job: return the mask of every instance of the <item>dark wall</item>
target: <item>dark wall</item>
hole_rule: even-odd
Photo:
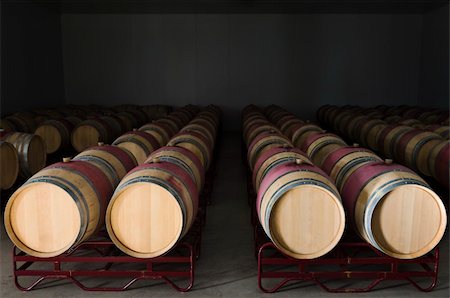
[[[443,7],[424,14],[423,19],[422,48],[421,71],[421,81],[419,99],[420,104],[430,106],[449,109],[449,5]]]
[[[1,31],[2,47],[1,58],[2,62],[1,71],[2,84],[1,93],[1,114],[4,115],[19,110],[56,106],[64,103],[64,85],[61,40],[61,20],[59,12],[53,8],[52,9],[23,1],[18,4],[12,1],[2,2],[2,10]]]
[[[397,14],[316,14],[299,15],[277,14],[122,14],[62,14],[62,25],[66,97],[68,103],[89,103],[93,101],[109,105],[130,102],[141,104],[164,103],[175,105],[216,103],[225,110],[226,128],[237,129],[240,124],[239,115],[242,108],[249,103],[269,104],[276,103],[290,109],[304,119],[314,117],[315,110],[325,103],[370,105],[383,104],[417,104],[419,79],[422,18],[420,14],[405,15]]]

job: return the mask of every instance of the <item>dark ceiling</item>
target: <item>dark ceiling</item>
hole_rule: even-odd
[[[2,0],[2,4],[18,6],[25,6],[31,3],[60,10],[63,13],[408,13],[423,13],[441,6],[448,4],[449,0],[277,0],[173,0],[62,0]]]

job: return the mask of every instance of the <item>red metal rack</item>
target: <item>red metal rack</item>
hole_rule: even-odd
[[[394,280],[402,280],[407,281],[420,291],[428,292],[434,288],[437,282],[439,263],[439,249],[435,247],[434,251],[423,257],[406,260],[393,258],[383,254],[365,242],[341,242],[332,252],[320,258],[307,260],[294,259],[281,253],[269,240],[257,246],[258,274],[258,286],[263,292],[270,293],[276,292],[288,284],[294,282],[306,281],[313,282],[325,290],[334,293],[368,292],[383,281]],[[360,280],[367,280],[369,285],[358,287],[353,287]],[[426,286],[420,285],[428,281]],[[326,285],[333,284],[333,286]]]
[[[47,280],[68,280],[82,289],[88,291],[123,291],[129,289],[132,285],[141,280],[161,280],[181,292],[189,291],[194,284],[195,262],[200,255],[202,223],[198,221],[185,238],[172,250],[166,255],[150,259],[140,259],[125,255],[118,250],[112,242],[106,239],[95,241],[84,242],[70,251],[56,257],[46,258],[40,258],[27,255],[16,247],[13,248],[13,264],[15,286],[22,291],[29,291],[34,289],[43,282]],[[122,286],[89,286],[85,283],[91,283],[97,279],[107,278],[128,279]],[[37,277],[27,285],[23,285],[24,277]],[[183,280],[187,285],[179,285]],[[128,268],[131,263],[132,269]]]

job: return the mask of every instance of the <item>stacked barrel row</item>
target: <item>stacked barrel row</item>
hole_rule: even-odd
[[[134,114],[137,111],[145,117],[149,121],[163,117],[169,114],[171,110],[170,106],[158,105],[139,106],[137,105],[126,104],[113,107],[107,107],[95,105],[69,105],[48,109],[36,109],[32,111],[19,111],[1,118],[0,121],[0,128],[10,131],[33,133],[39,125],[48,120],[57,119],[67,117],[77,117],[82,119],[99,117],[102,116],[114,115],[125,112]]]
[[[345,226],[345,216],[340,196],[335,186],[328,176],[319,168],[313,164],[308,156],[302,151],[294,147],[291,141],[283,135],[282,131],[269,122],[262,110],[255,106],[248,106],[242,111],[243,139],[248,149],[248,165],[252,173],[252,183],[257,193],[256,206],[259,221],[266,234],[280,251],[292,257],[300,259],[309,259],[322,256],[334,248],[342,237]]]
[[[347,139],[356,142],[377,152],[384,157],[393,159],[397,162],[404,165],[425,176],[432,176],[443,186],[448,189],[449,187],[450,127],[448,125],[440,125],[434,124],[425,126],[414,123],[414,119],[407,120],[396,123],[390,123],[384,120],[373,118],[371,116],[363,115],[357,108],[322,106],[317,113],[320,121]]]
[[[116,189],[109,204],[106,215],[106,226],[111,240],[125,253],[132,256],[142,258],[150,258],[160,256],[174,247],[189,231],[196,219],[199,206],[199,196],[202,192],[205,181],[205,174],[211,163],[220,117],[220,110],[214,106],[208,106],[200,112],[176,134],[164,146],[150,154],[143,164],[135,168],[124,177]],[[145,129],[156,129],[151,132],[156,132],[158,128],[146,125]]]
[[[5,226],[9,236],[16,246],[31,255],[39,257],[48,257],[58,255],[95,235],[103,227],[107,207],[114,190],[125,175],[138,165],[142,152],[146,150],[149,154],[159,148],[159,144],[151,134],[144,132],[132,131],[132,136],[118,137],[116,145],[105,145],[99,142],[99,146],[90,147],[80,153],[72,159],[67,158],[62,162],[51,165],[35,174],[13,193],[8,202],[5,211]],[[188,106],[177,110],[187,116],[189,121],[195,114],[195,107]]]
[[[160,106],[147,106],[139,109],[135,106],[128,105],[112,108],[105,108],[94,106],[66,106],[55,109],[39,110],[33,112],[18,112],[2,119],[0,125],[2,130],[0,134],[1,143],[0,160],[3,166],[0,182],[0,189],[7,189],[11,187],[19,176],[25,179],[36,173],[46,165],[48,155],[70,147],[71,143],[71,135],[73,145],[79,152],[100,142],[110,142],[108,136],[116,136],[124,131],[128,131],[135,127],[166,113],[168,107]],[[76,130],[75,134],[71,133]]]
[[[391,124],[402,124],[414,126],[418,128],[424,128],[428,125],[432,125],[449,126],[449,111],[432,108],[413,106],[390,106],[382,105],[374,107],[368,107],[352,106],[348,105],[344,106],[324,105],[317,110],[317,117],[320,122],[325,125],[332,125],[330,124],[337,121],[336,116],[343,111],[350,112],[353,114],[364,115],[373,119],[379,119]]]
[[[303,150],[312,161],[329,175],[336,185],[342,197],[348,221],[359,235],[374,247],[392,257],[404,259],[416,258],[425,254],[434,248],[442,238],[446,225],[447,218],[444,206],[440,198],[421,177],[408,168],[398,164],[393,164],[391,160],[383,160],[373,152],[367,149],[361,148],[356,144],[349,146],[338,136],[324,131],[317,124],[296,122],[284,128],[285,133],[290,136],[295,146]],[[265,109],[266,114],[273,123],[280,127],[290,119],[297,119],[294,115],[277,106],[270,106]]]
[[[72,129],[70,139],[73,148],[78,152],[80,152],[87,148],[96,144],[99,142],[110,143],[116,138],[122,134],[138,128],[145,124],[149,123],[153,121],[166,123],[169,127],[168,130],[174,135],[177,131],[177,126],[172,123],[179,121],[178,115],[183,112],[177,111],[163,116],[157,120],[155,117],[149,117],[147,113],[145,113],[143,109],[136,108],[132,108],[125,106],[117,109],[123,109],[123,111],[114,113],[110,112],[101,116],[91,117],[79,123]],[[182,121],[186,121],[184,117]]]

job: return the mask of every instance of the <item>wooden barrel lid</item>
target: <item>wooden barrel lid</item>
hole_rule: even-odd
[[[179,238],[182,232],[184,220],[182,210],[176,198],[166,189],[154,183],[136,183],[122,191],[108,208],[107,216],[111,220],[106,220],[109,234],[119,248],[128,254],[136,257],[145,258],[155,257],[163,254],[172,248]]]
[[[326,189],[313,185],[302,185],[291,189],[282,195],[273,207],[271,212],[270,221],[270,228],[272,239],[284,253],[292,257],[300,259],[309,259],[319,257],[325,254],[334,248],[341,238],[345,225],[343,208],[336,196]]]
[[[81,125],[73,130],[71,137],[71,141],[74,148],[78,153],[92,146],[94,146],[100,141],[108,141],[106,140],[102,140],[100,133],[96,128],[90,125]]]
[[[61,147],[62,143],[62,136],[60,132],[54,125],[44,124],[42,125],[41,125],[36,129],[35,134],[38,135],[43,138],[44,141],[46,145],[46,153],[53,153],[55,152]]]
[[[396,188],[383,197],[374,209],[371,221],[372,233],[376,242],[383,250],[387,254],[395,258],[408,259],[419,257],[431,251],[439,242],[442,238],[446,227],[446,215],[445,208],[440,198],[431,189],[418,185],[403,185]]]
[[[25,186],[15,193],[5,211],[5,224],[8,234],[16,245],[19,243],[27,247],[29,250],[34,251],[33,255],[46,257],[59,255],[71,247],[76,240],[80,230],[81,224],[80,214],[77,205],[71,196],[61,188],[55,185],[47,183],[32,183]]]
[[[31,175],[35,174],[40,170],[45,167],[46,163],[46,148],[44,140],[40,136],[32,135],[28,145],[28,151],[23,153],[27,156],[28,169]]]

